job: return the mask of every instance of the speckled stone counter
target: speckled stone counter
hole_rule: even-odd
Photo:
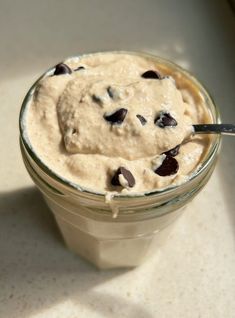
[[[224,122],[235,122],[235,60],[235,16],[226,1],[219,0],[141,1],[43,1],[37,2],[26,0],[14,2],[3,0],[0,4],[1,75],[0,80],[0,103],[1,107],[0,126],[0,177],[0,318],[99,318],[104,317],[173,318],[233,318],[235,314],[235,192],[235,171],[234,167],[235,149],[235,138],[230,137],[224,138],[222,153],[215,172],[207,186],[192,203],[176,224],[165,246],[154,254],[152,258],[140,267],[130,270],[99,271],[66,249],[52,216],[29,177],[23,165],[18,144],[18,114],[23,97],[32,82],[47,68],[67,56],[90,51],[119,49],[147,51],[171,59],[192,71],[207,87],[220,107]]]

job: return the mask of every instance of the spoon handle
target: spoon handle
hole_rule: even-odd
[[[233,124],[200,124],[198,125],[193,125],[195,135],[196,134],[218,134],[231,135],[235,135],[235,125]]]

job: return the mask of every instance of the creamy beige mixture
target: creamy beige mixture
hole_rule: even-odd
[[[65,61],[63,65],[58,65],[55,72],[42,79],[37,86],[27,114],[27,130],[29,139],[35,151],[42,161],[57,174],[82,187],[97,192],[139,193],[163,188],[184,182],[198,167],[207,149],[208,143],[208,136],[191,136],[192,124],[211,122],[210,117],[205,107],[203,98],[184,76],[163,64],[158,64],[152,60],[140,56],[116,53],[99,53]],[[176,147],[175,151],[168,152]]]

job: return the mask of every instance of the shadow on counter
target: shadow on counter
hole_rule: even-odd
[[[82,259],[68,251],[64,245],[53,217],[36,188],[32,187],[0,194],[0,253],[1,257],[0,268],[0,317],[13,317],[17,311],[20,317],[27,317],[32,314],[45,315],[55,308],[68,301],[73,304],[79,303],[81,307],[98,312],[105,317],[120,317],[120,308],[128,313],[128,317],[143,317],[148,318],[152,317],[141,304],[133,304],[127,297],[125,289],[122,299],[93,289],[99,285],[126,273],[128,270],[119,270],[99,271]]]

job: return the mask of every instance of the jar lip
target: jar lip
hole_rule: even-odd
[[[85,188],[61,176],[48,167],[40,158],[34,150],[27,133],[26,124],[26,117],[28,108],[35,89],[39,81],[50,74],[54,71],[54,67],[51,67],[40,76],[31,87],[25,97],[22,104],[19,117],[19,124],[21,140],[28,153],[33,160],[47,175],[67,188],[74,193],[78,191],[94,196],[103,197],[107,194],[104,192],[96,192]],[[221,142],[221,135],[215,135],[210,148],[198,169],[193,172],[185,182],[179,185],[174,185],[166,188],[156,189],[146,192],[134,193],[126,194],[114,193],[112,198],[121,199],[140,198],[173,193],[174,190],[188,186],[193,180],[205,170],[213,158],[216,154]],[[183,74],[188,78],[194,82],[206,98],[208,103],[214,108],[214,119],[216,123],[220,123],[220,114],[217,106],[205,87],[188,71],[171,61],[153,54],[143,52],[131,51],[101,51],[103,52],[98,52],[76,55],[67,58],[63,61],[67,61],[78,58],[78,59],[92,55],[115,54],[122,54],[135,55],[157,60],[172,67]]]

